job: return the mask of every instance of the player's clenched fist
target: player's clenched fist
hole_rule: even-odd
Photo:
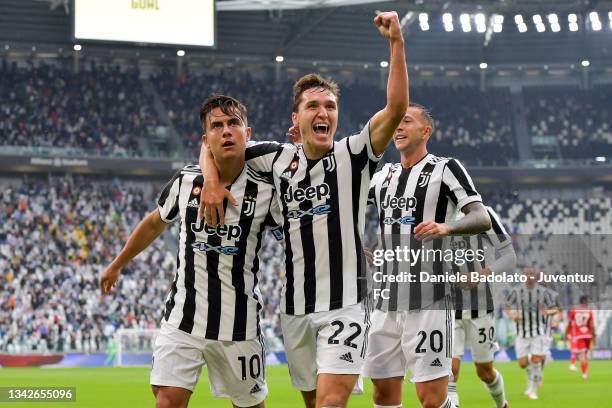
[[[386,38],[390,40],[403,40],[398,14],[394,11],[390,12],[378,12],[374,19],[374,23],[381,35]]]

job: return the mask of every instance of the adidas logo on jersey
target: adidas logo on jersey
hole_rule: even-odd
[[[339,357],[339,359],[350,363],[354,363],[352,356],[350,352],[344,354]]]
[[[440,362],[439,358],[436,358],[430,365],[430,366],[435,367],[442,367],[442,363]]]
[[[188,202],[187,207],[199,208],[199,203],[197,198],[193,198],[192,200]]]
[[[251,394],[255,394],[256,393],[261,392],[261,389],[258,384],[255,384],[251,390],[250,391]]]

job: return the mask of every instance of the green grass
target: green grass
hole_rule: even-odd
[[[0,403],[0,408],[53,407],[82,408],[128,408],[153,407],[154,403],[149,384],[149,370],[145,368],[78,368],[56,369],[24,368],[0,368],[0,387],[17,386],[74,386],[77,390],[77,403]],[[596,361],[591,363],[588,381],[581,380],[579,374],[567,370],[567,362],[553,362],[546,365],[544,372],[544,385],[539,391],[540,400],[532,401],[522,394],[525,387],[525,373],[514,363],[501,363],[496,365],[504,376],[507,396],[512,408],[530,407],[574,407],[587,408],[612,407],[612,361]],[[303,406],[299,393],[291,388],[286,365],[267,368],[269,392],[267,407],[276,408],[298,408]],[[465,363],[462,368],[461,377],[458,388],[461,396],[461,407],[492,407],[492,401],[476,376],[473,364]],[[208,386],[205,370],[191,401],[190,407],[231,407],[229,401],[211,398]],[[371,382],[365,380],[366,394],[359,396],[352,396],[348,407],[371,408]],[[407,384],[404,389],[404,407],[419,407],[413,385]]]

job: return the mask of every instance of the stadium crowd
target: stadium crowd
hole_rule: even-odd
[[[160,123],[149,95],[144,91],[138,68],[127,69],[84,62],[79,74],[63,64],[31,63],[25,66],[3,60],[0,64],[0,140],[4,146],[58,147],[84,149],[86,154],[121,156],[144,156],[153,154],[142,141],[153,134],[155,126]],[[470,85],[454,86],[420,84],[411,86],[411,99],[430,108],[434,118],[436,129],[430,141],[431,150],[442,156],[453,156],[469,164],[502,165],[517,159],[517,150],[512,120],[509,88],[489,88],[485,93]],[[187,68],[178,79],[173,70],[163,70],[150,77],[173,124],[180,136],[188,158],[198,153],[201,134],[198,107],[204,98],[213,93],[225,93],[238,97],[248,108],[255,139],[286,141],[286,131],[290,124],[292,80],[275,81],[271,72],[261,78],[246,72],[191,74]],[[612,116],[608,108],[612,87],[602,85],[585,92],[575,87],[524,87],[525,111],[530,137],[551,136],[555,138],[560,158],[592,158],[596,156],[612,156]],[[384,102],[384,90],[377,86],[357,81],[341,82],[341,135],[356,132]]]
[[[150,79],[156,86],[159,94],[175,127],[180,134],[184,145],[190,157],[197,157],[201,143],[202,129],[199,116],[199,107],[203,100],[208,96],[214,93],[227,94],[237,98],[248,108],[249,125],[253,127],[254,132],[253,137],[257,140],[269,140],[286,141],[285,135],[290,123],[290,114],[292,101],[290,91],[292,83],[285,81],[277,84],[273,81],[254,78],[248,72],[238,76],[234,73],[206,74],[193,75],[186,71],[179,79],[174,72],[164,71]]]
[[[524,95],[528,126],[531,137],[544,136],[551,136],[555,138],[562,158],[593,158],[597,156],[612,157],[612,114],[610,107],[612,87],[608,85],[599,85],[587,92],[575,87],[530,87],[524,88]]]
[[[510,94],[508,88],[493,88],[484,92],[473,86],[445,86],[424,84],[410,87],[410,99],[427,107],[433,116],[435,129],[428,143],[428,150],[439,156],[451,156],[470,164],[487,165],[503,165],[518,157],[514,139],[510,106]],[[347,109],[361,124],[384,104],[384,93],[380,88],[366,85],[353,85],[343,89],[342,102],[348,105]]]
[[[142,156],[143,152],[139,146],[138,138],[149,135],[149,126],[157,124],[157,118],[139,80],[139,70],[135,68],[123,71],[118,67],[99,66],[93,62],[85,64],[78,74],[60,64],[30,64],[24,67],[3,60],[0,64],[0,141],[3,146],[26,146],[44,148],[61,148],[84,149],[87,155],[124,156]]]
[[[126,267],[113,296],[102,296],[99,287],[99,274],[119,251],[127,237],[142,217],[155,206],[155,197],[142,188],[125,185],[117,181],[95,184],[85,180],[70,182],[66,179],[58,179],[51,182],[38,180],[26,181],[16,186],[4,188],[0,200],[0,213],[4,217],[0,229],[0,270],[3,274],[0,283],[0,351],[15,352],[29,351],[86,352],[103,351],[118,328],[151,329],[157,327],[174,272],[176,256],[161,238]],[[279,341],[278,307],[281,283],[279,278],[282,260],[279,245],[269,238],[263,246],[261,286],[265,301],[263,312],[262,328],[272,346]],[[175,226],[169,234],[178,234]],[[167,236],[167,240],[174,240],[176,236]]]

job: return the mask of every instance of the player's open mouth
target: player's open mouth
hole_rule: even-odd
[[[324,123],[315,123],[313,126],[313,131],[318,135],[327,135],[329,131],[329,125]]]
[[[222,147],[226,148],[227,147],[231,147],[235,145],[236,144],[232,141],[228,140],[224,142],[223,141]]]
[[[407,136],[403,134],[399,134],[395,136],[395,140],[397,141],[398,140],[402,140],[407,138]]]

